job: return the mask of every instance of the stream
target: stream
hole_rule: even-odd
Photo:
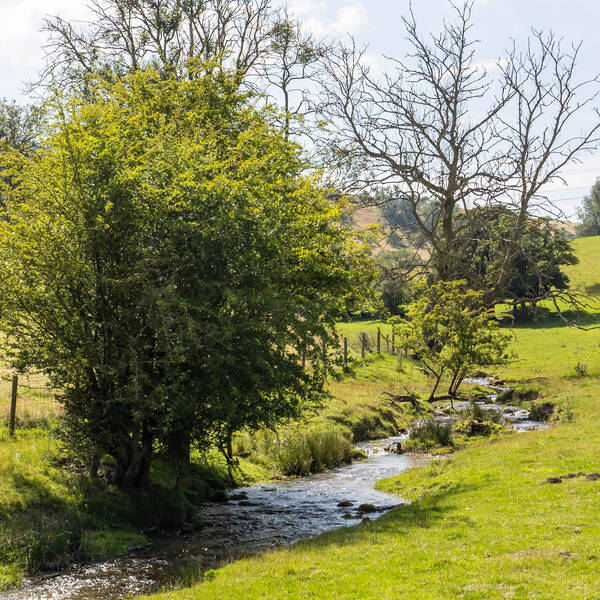
[[[0,600],[120,600],[125,597],[146,594],[178,585],[189,573],[200,573],[235,559],[312,537],[326,531],[356,524],[364,518],[374,519],[406,501],[374,489],[375,482],[426,464],[431,460],[431,456],[419,454],[399,454],[388,450],[407,439],[406,435],[356,445],[367,454],[368,459],[308,477],[286,480],[234,490],[230,501],[222,504],[210,503],[200,508],[195,522],[183,533],[156,538],[147,546],[130,551],[126,556],[116,560],[73,568],[69,571],[27,578],[20,589],[0,593]],[[482,408],[500,410],[516,431],[545,428],[545,424],[529,420],[528,412],[519,408],[495,405],[496,395],[490,395],[487,402],[479,403]],[[362,515],[357,509],[362,504],[373,504],[378,512]],[[492,389],[487,380],[471,380],[467,383],[485,385]],[[352,506],[338,506],[344,500],[351,502]],[[461,409],[461,402],[454,402],[455,407]]]

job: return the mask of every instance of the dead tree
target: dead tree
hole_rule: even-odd
[[[401,394],[395,394],[387,391],[383,391],[382,394],[384,396],[389,397],[394,404],[406,403],[410,403],[415,409],[420,410],[422,407],[419,401],[413,393]]]
[[[500,259],[501,267],[487,297],[490,304],[502,298],[526,220],[534,212],[549,205],[543,201],[543,187],[559,179],[563,168],[597,146],[600,123],[597,112],[585,133],[573,136],[569,129],[582,111],[588,109],[598,94],[598,79],[576,82],[574,74],[579,48],[566,52],[554,36],[534,32],[525,52],[513,48],[491,73],[476,61],[477,42],[471,38],[472,1],[455,7],[455,23],[446,22],[440,33],[427,38],[419,31],[413,11],[403,19],[410,50],[405,59],[387,58],[390,69],[380,77],[372,72],[365,60],[366,49],[355,44],[339,45],[328,61],[323,111],[334,125],[335,133],[328,141],[345,177],[346,190],[365,196],[400,200],[410,206],[422,246],[416,248],[420,258],[427,257],[426,271],[436,280],[456,280],[463,257],[463,238],[473,208],[496,203],[509,207],[519,215]],[[457,220],[457,214],[464,214],[462,226]]]

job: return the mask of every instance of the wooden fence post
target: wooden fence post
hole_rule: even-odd
[[[379,327],[377,329],[377,353],[380,354],[381,354],[381,331]]]
[[[12,380],[12,386],[11,401],[10,410],[9,431],[11,436],[14,436],[15,429],[16,415],[17,392],[18,388],[18,375],[14,374]]]
[[[364,359],[365,357],[366,336],[367,335],[363,332],[361,332],[361,358]]]
[[[395,331],[393,328],[392,333],[392,353],[395,354]]]
[[[389,354],[390,346],[390,342],[389,333],[386,337],[385,335],[386,347],[386,352],[388,352]]]
[[[348,341],[346,337],[344,337],[343,340],[343,348],[344,364],[344,368],[347,368],[348,362]]]

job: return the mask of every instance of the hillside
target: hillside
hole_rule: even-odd
[[[356,210],[352,213],[353,223],[356,228],[378,227],[384,227],[386,223],[379,207],[365,207]],[[572,239],[575,237],[575,229],[577,224],[569,221],[556,219],[552,221],[557,229],[562,233],[565,238]],[[379,243],[373,249],[374,254],[378,254],[385,251],[398,249],[389,236],[383,235],[383,230]],[[423,248],[419,253],[422,257],[426,255],[426,252]],[[582,244],[582,252],[585,252],[586,244]],[[586,239],[596,239],[594,238],[583,238]],[[580,240],[574,240],[576,243]],[[399,232],[400,236],[403,234]]]
[[[565,273],[569,276],[571,287],[587,294],[600,295],[600,236],[579,238],[572,241],[574,250],[580,261],[579,265],[568,266],[564,268]]]

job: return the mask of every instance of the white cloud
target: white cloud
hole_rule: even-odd
[[[299,17],[301,17],[323,10],[325,7],[325,3],[314,0],[293,0],[287,4],[293,13]]]
[[[290,7],[293,13],[302,18],[304,27],[319,37],[334,35],[354,34],[368,23],[368,12],[364,3],[356,0],[344,0],[332,17],[326,15],[326,3],[315,0],[292,0]]]
[[[348,33],[353,34],[367,24],[368,20],[368,12],[365,6],[362,2],[353,2],[351,3],[347,3],[341,7],[336,19],[331,25],[332,29],[335,33],[342,34]]]
[[[363,64],[367,66],[370,70],[372,74],[377,73],[382,74],[385,70],[385,65],[382,60],[381,56],[368,51],[363,54],[362,59]]]
[[[502,67],[507,65],[507,61],[504,57],[499,59],[493,59],[482,61],[476,62],[472,64],[472,69],[483,69],[489,73],[493,72],[497,70]]]
[[[0,65],[2,65],[2,86],[0,90],[0,96],[15,98],[19,96],[23,88],[23,82],[34,80],[41,67],[43,55],[44,34],[40,31],[44,17],[57,14],[69,19],[81,19],[87,14],[87,10],[82,2],[75,2],[71,0],[0,0]]]

